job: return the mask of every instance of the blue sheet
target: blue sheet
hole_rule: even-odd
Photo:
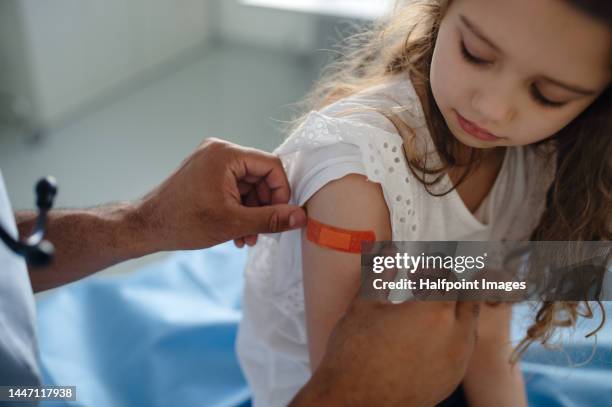
[[[203,251],[176,253],[166,260],[129,274],[106,276],[94,276],[67,286],[37,302],[39,342],[44,382],[48,384],[77,385],[78,402],[66,405],[93,406],[235,406],[249,401],[249,392],[234,353],[234,344],[237,325],[241,315],[242,270],[246,259],[246,250],[239,250],[227,244]],[[55,401],[48,406],[60,406]]]
[[[228,243],[207,250],[175,253],[165,260],[129,274],[94,276],[67,286],[37,301],[38,328],[43,379],[46,384],[77,385],[77,402],[64,404],[72,406],[205,406],[236,406],[249,404],[249,391],[240,370],[234,351],[236,331],[241,312],[242,274],[247,252]],[[534,347],[529,351],[523,364],[530,402],[533,406],[612,405],[612,323],[599,334],[595,354],[591,357],[593,341],[583,339],[581,334],[591,327],[587,324],[566,341],[565,352],[577,363],[590,359],[583,367],[569,367],[564,353]],[[517,339],[521,334],[521,324],[527,311],[525,307],[516,314],[513,334]],[[612,303],[607,303],[608,315],[612,317]],[[57,402],[42,405],[61,406]]]

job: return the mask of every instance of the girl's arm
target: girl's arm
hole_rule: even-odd
[[[315,371],[326,348],[328,338],[334,326],[344,314],[350,302],[357,292],[360,281],[360,254],[344,253],[319,246],[306,239],[305,231],[302,233],[302,259],[306,318],[311,371]],[[380,185],[369,181],[363,175],[351,174],[327,184],[311,197],[305,205],[309,217],[323,223],[345,229],[356,230],[371,230],[375,232],[377,240],[391,240],[391,229],[388,210]]]
[[[513,366],[508,362],[513,348],[510,339],[510,327],[512,312],[512,304],[502,303],[496,306],[483,305],[478,324],[478,339],[463,383],[468,404],[472,407],[489,406],[527,406],[525,387],[519,364]]]

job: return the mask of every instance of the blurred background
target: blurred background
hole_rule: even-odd
[[[324,64],[333,58],[334,52],[326,51],[349,32],[384,14],[392,2],[379,0],[2,0],[0,4],[0,166],[15,210],[34,207],[33,185],[40,176],[51,174],[57,178],[60,186],[56,207],[78,207],[98,205],[105,202],[138,198],[160,182],[206,137],[218,137],[270,151],[287,135],[282,132],[283,123],[295,116],[295,105],[310,88]],[[133,262],[114,268],[120,271],[134,267]]]

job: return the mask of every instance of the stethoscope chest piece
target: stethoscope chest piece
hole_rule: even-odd
[[[16,240],[12,238],[0,224],[0,238],[6,245],[11,250],[18,255],[22,256],[30,266],[37,267],[42,267],[47,266],[52,262],[54,253],[54,246],[44,238],[48,211],[52,208],[54,199],[57,193],[57,183],[54,177],[48,176],[38,181],[35,188],[36,198],[36,205],[38,209],[38,214],[32,234],[27,238],[23,240]]]

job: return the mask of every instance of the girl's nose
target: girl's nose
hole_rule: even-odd
[[[500,126],[508,123],[514,117],[515,110],[512,93],[508,86],[504,86],[498,83],[497,86],[483,86],[474,93],[472,101],[474,110],[478,112],[482,121],[483,127],[489,124]]]

